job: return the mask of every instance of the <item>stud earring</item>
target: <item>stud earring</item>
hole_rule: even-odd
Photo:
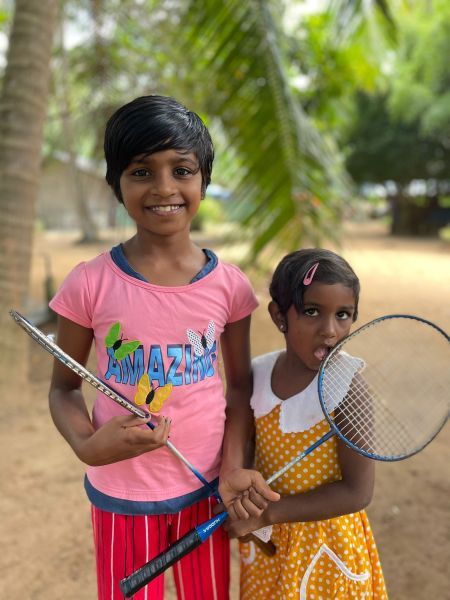
[[[279,326],[279,328],[281,332],[285,332],[286,328],[286,325],[284,323],[280,323]]]

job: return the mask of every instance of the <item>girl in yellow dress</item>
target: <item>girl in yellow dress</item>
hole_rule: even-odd
[[[228,529],[231,537],[241,537],[264,526],[276,548],[276,555],[269,557],[251,541],[241,544],[241,599],[246,600],[274,599],[327,600],[370,599],[385,600],[387,596],[382,572],[372,532],[364,509],[372,498],[374,482],[374,462],[356,453],[334,435],[273,483],[271,487],[281,495],[280,501],[270,503],[259,518],[249,518],[245,507],[248,500],[245,495],[235,500],[230,514],[242,518],[229,522]],[[255,419],[255,467],[266,479],[330,430],[320,406],[317,389],[317,375],[321,362],[332,348],[347,334],[357,317],[360,282],[348,263],[335,253],[321,249],[305,249],[287,255],[275,270],[270,288],[271,299],[269,310],[273,322],[285,337],[285,349],[257,357],[253,362],[254,388],[251,402]]]

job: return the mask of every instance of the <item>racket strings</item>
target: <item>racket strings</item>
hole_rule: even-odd
[[[340,350],[330,357],[323,370],[321,381],[321,400],[325,414],[340,435],[354,447],[370,455],[393,460],[412,454],[425,445],[442,426],[449,414],[450,369],[448,336],[430,324],[411,318],[401,316],[378,322],[384,326],[362,328],[359,333],[345,342]]]
[[[398,451],[409,446],[412,441],[411,435],[398,417],[384,404],[383,399],[373,388],[369,388],[365,385],[357,384],[356,386],[352,385],[351,393],[345,397],[343,403],[339,405],[339,411],[343,412],[345,423],[339,426],[340,430],[349,441],[368,452],[383,448],[384,441],[382,435],[391,439],[391,429],[395,427],[396,435],[395,443]],[[374,406],[377,406],[376,427],[374,421],[375,417],[374,412]],[[354,401],[358,398],[358,404]]]
[[[402,454],[415,443],[417,431],[412,432],[416,423],[410,424],[409,428],[403,419],[403,415],[397,415],[391,407],[387,405],[385,400],[386,396],[379,391],[374,390],[373,386],[369,387],[354,380],[351,390],[339,405],[339,422],[334,421],[338,426],[341,433],[346,439],[354,445],[369,453],[384,454],[388,453]]]

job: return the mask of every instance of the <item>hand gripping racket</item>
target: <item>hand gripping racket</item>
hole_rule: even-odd
[[[18,312],[14,310],[10,310],[10,314],[15,321],[19,325],[37,342],[48,352],[68,367],[84,380],[92,386],[133,414],[142,418],[146,418],[148,414],[128,401],[105,382],[101,380],[62,350],[53,340],[36,327],[28,320]],[[212,495],[220,502],[222,501],[216,487],[210,484],[204,477],[184,456],[171,442],[167,440],[166,445],[172,453],[180,459],[186,466],[199,480],[208,491]],[[264,552],[269,555],[273,555],[275,551],[274,545],[269,541],[264,541],[255,536],[252,538]],[[150,429],[154,429],[155,425],[150,422],[145,423]]]
[[[322,363],[318,375],[318,391],[321,408],[330,426],[330,431],[274,474],[266,482],[270,484],[335,434],[357,452],[369,458],[385,461],[402,460],[420,451],[436,436],[448,419],[450,406],[450,337],[441,329],[429,321],[409,315],[388,315],[374,320],[358,329],[335,346]],[[120,586],[126,597],[131,596],[182,557],[206,540],[227,517],[227,513],[221,513],[212,519],[194,528],[164,552],[121,581]]]

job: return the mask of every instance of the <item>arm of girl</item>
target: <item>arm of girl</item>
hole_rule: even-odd
[[[266,484],[261,474],[257,471],[244,468],[248,452],[248,447],[253,437],[254,429],[253,414],[249,403],[252,389],[250,351],[249,342],[250,316],[227,325],[221,337],[221,345],[225,371],[227,404],[222,463],[220,477],[219,492],[231,518],[245,519],[260,516],[269,501],[275,502],[280,496]]]
[[[317,521],[324,520],[360,511],[370,503],[373,494],[375,465],[373,460],[364,457],[348,447],[344,442],[338,440],[338,450],[342,479],[319,487],[303,493],[282,497],[279,502],[269,504],[267,508],[261,516],[247,520],[233,521],[227,524],[227,529],[231,538],[242,537],[262,527],[279,523]]]
[[[132,415],[116,416],[96,430],[90,418],[81,389],[82,380],[71,370],[55,359],[49,395],[50,412],[57,428],[81,461],[89,465],[96,466],[107,464],[130,458],[155,449],[163,445],[167,439],[170,428],[170,421],[162,417],[154,431],[142,426],[146,421]],[[57,343],[67,353],[84,366],[87,361],[93,338],[92,330],[81,326],[63,317],[58,317]]]

